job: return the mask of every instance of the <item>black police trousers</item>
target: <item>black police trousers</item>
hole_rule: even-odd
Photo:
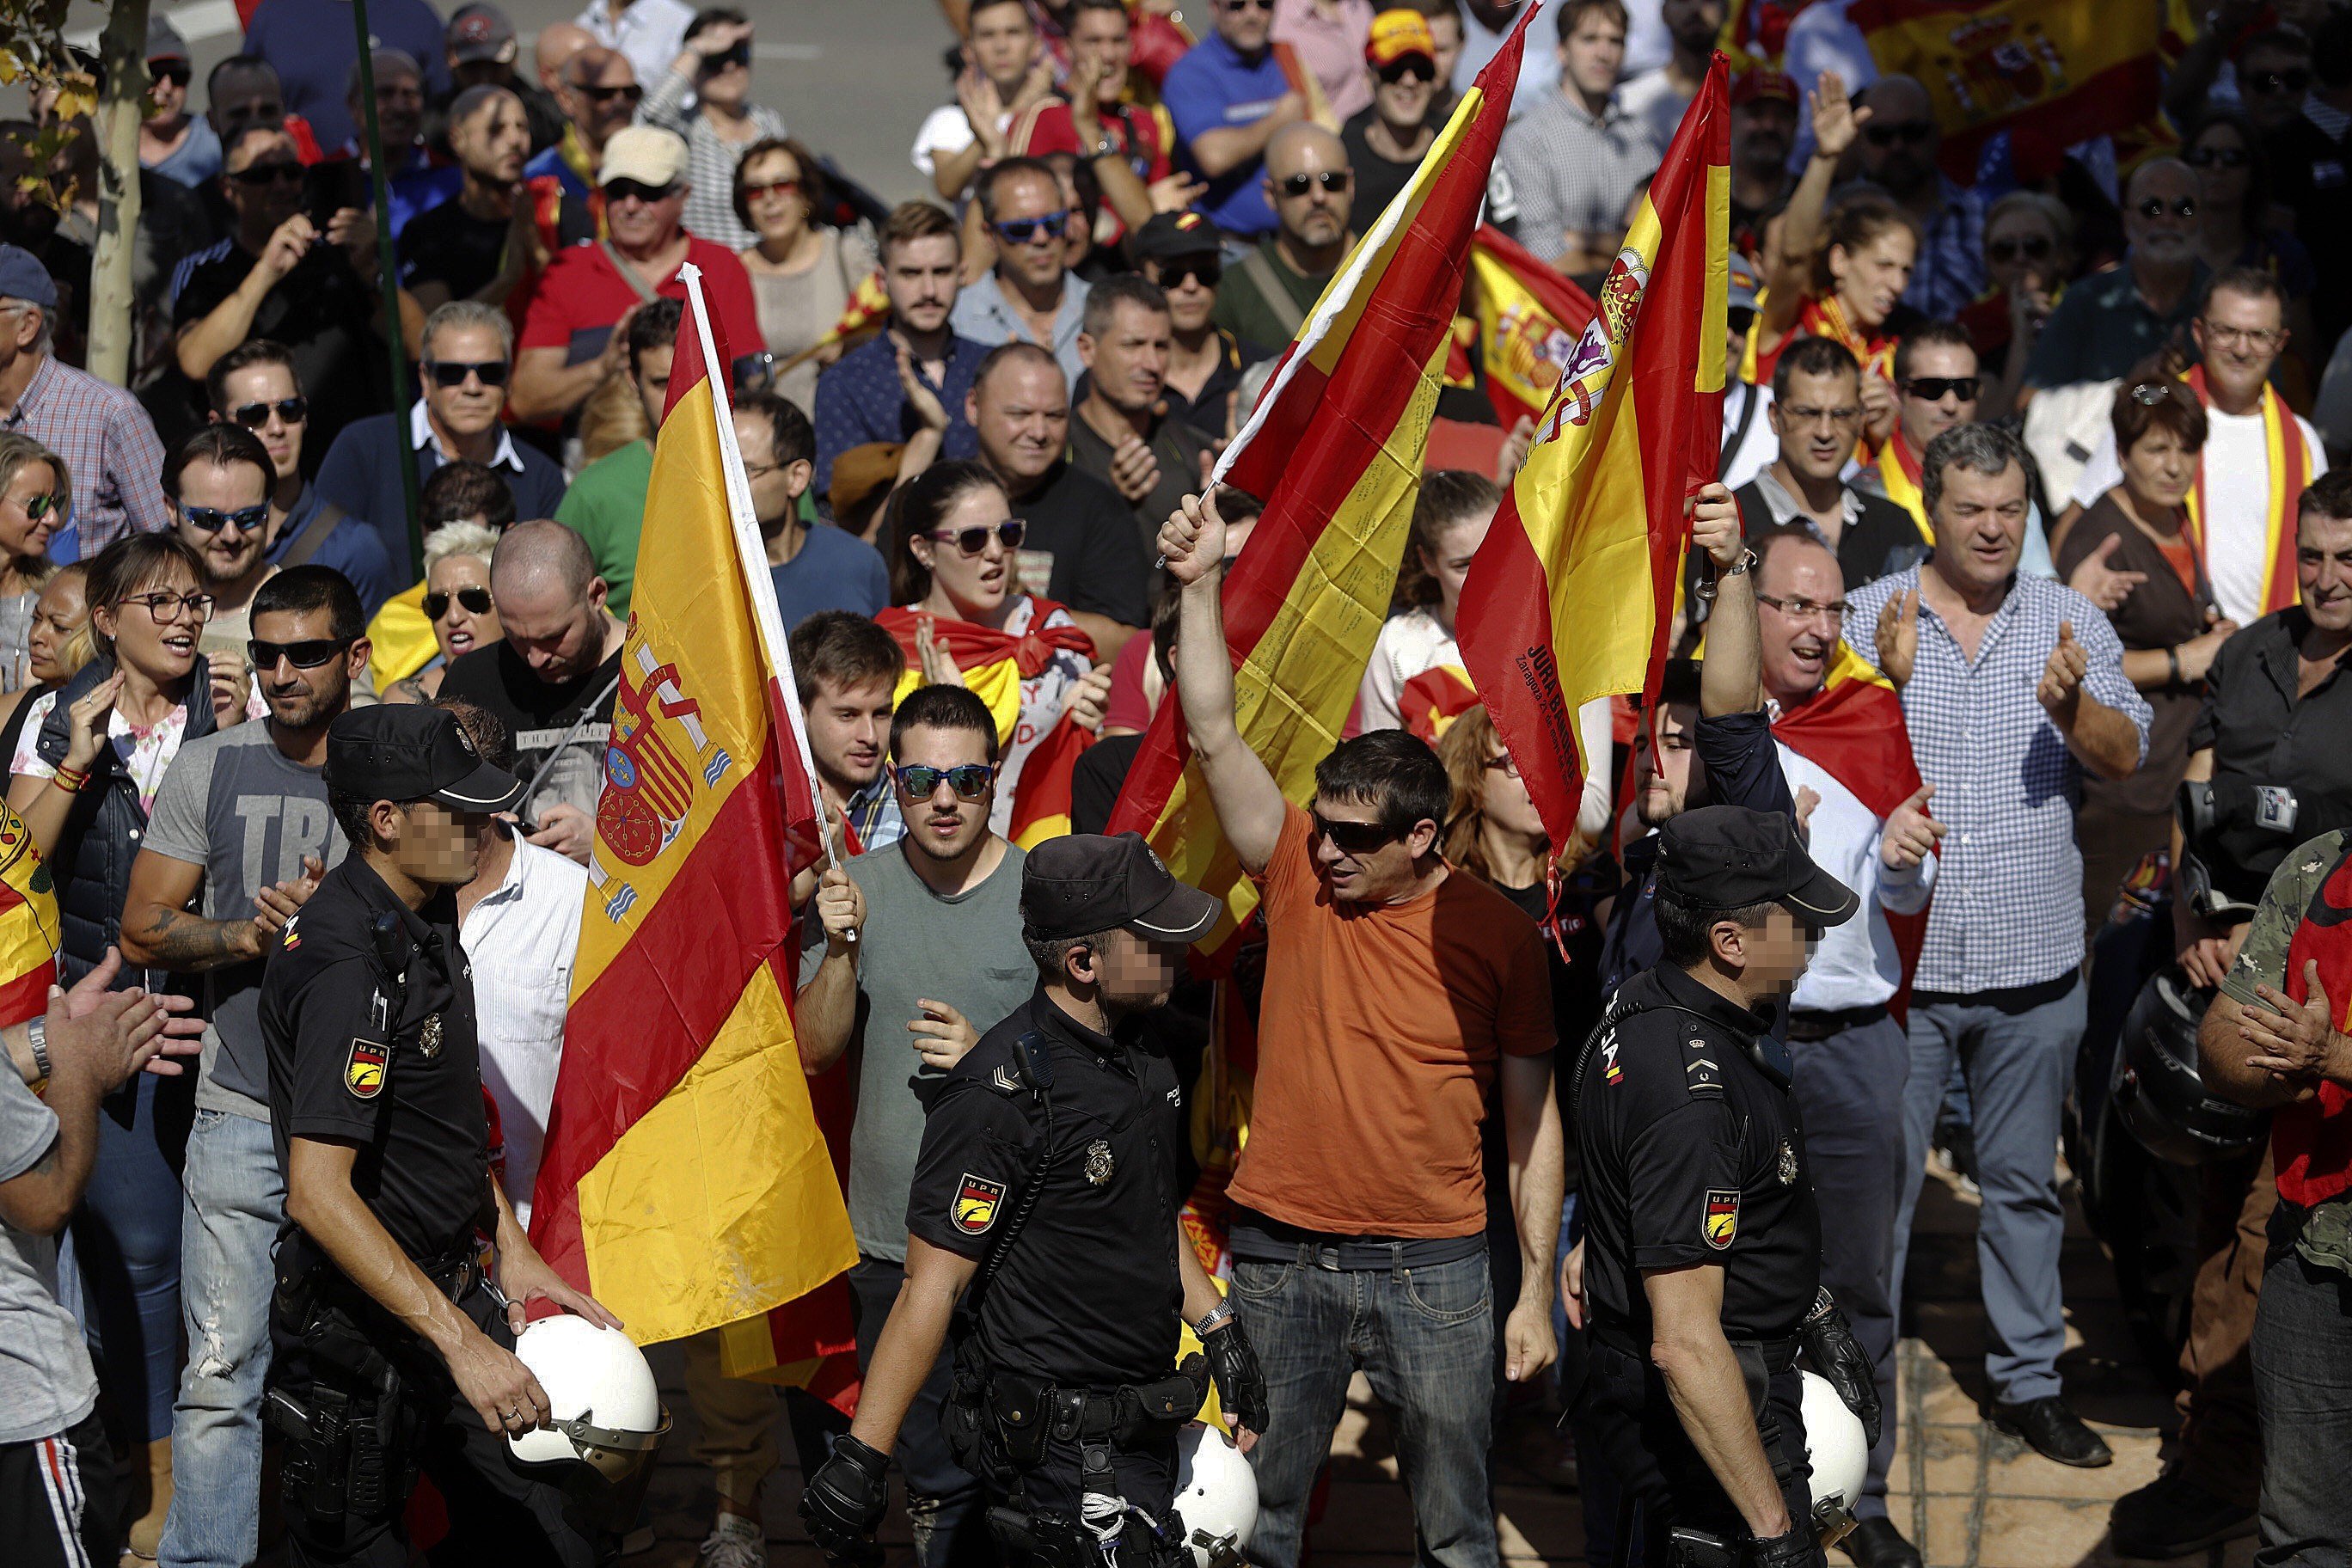
[[[1647,1568],[1670,1568],[1669,1534],[1675,1528],[1690,1528],[1735,1545],[1749,1537],[1748,1525],[1692,1443],[1675,1411],[1662,1373],[1646,1360],[1592,1338],[1586,1382],[1575,1403],[1576,1418],[1601,1446],[1604,1458],[1622,1489],[1613,1568],[1639,1560]],[[1740,1356],[1749,1397],[1792,1521],[1809,1520],[1811,1509],[1800,1374],[1791,1363],[1770,1370],[1751,1345]]]
[[[411,1556],[404,1515],[418,1474],[430,1477],[447,1508],[448,1534],[429,1555],[437,1563],[598,1568],[600,1545],[563,1489],[513,1460],[504,1435],[489,1433],[431,1352],[374,1315],[315,1303],[294,1322],[282,1298],[273,1313],[268,1423],[288,1438],[283,1482],[287,1559],[296,1568],[407,1568]],[[388,1357],[397,1409],[378,1418],[384,1388],[348,1365],[349,1335],[381,1348],[406,1342],[412,1352]],[[390,1435],[388,1452],[370,1453],[373,1438],[329,1444],[298,1435],[299,1415],[342,1414],[345,1423]],[[502,1311],[478,1280],[456,1302],[502,1349],[514,1345]],[[369,1474],[352,1477],[354,1463]]]

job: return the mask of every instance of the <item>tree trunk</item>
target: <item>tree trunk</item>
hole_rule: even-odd
[[[149,0],[115,0],[100,47],[108,79],[95,115],[94,129],[100,140],[100,216],[89,302],[87,370],[103,381],[127,386],[130,376],[133,341],[132,243],[141,215],[138,140],[151,79],[144,59],[150,12]]]

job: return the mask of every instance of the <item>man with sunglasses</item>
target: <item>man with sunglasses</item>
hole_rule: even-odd
[[[2071,283],[2046,322],[2028,361],[2019,396],[2021,408],[2036,389],[2085,382],[2119,380],[2143,360],[2177,342],[2210,276],[2200,255],[2196,173],[2177,157],[2157,157],[2138,165],[2125,186],[2122,219],[2128,247],[2124,264]]]
[[[597,170],[609,138],[632,124],[644,92],[627,56],[591,42],[581,47],[562,64],[556,79],[556,94],[569,119],[561,140],[533,155],[525,165],[524,177],[537,189],[542,181],[552,180],[564,195],[598,209]]]
[[[1226,272],[1219,288],[1213,320],[1243,342],[1286,346],[1346,257],[1352,237],[1349,226],[1354,175],[1341,137],[1318,124],[1304,122],[1281,129],[1267,142],[1261,184],[1276,217],[1275,230]]]
[[[1957,184],[1940,171],[1937,160],[1941,133],[1931,98],[1916,78],[1899,74],[1879,78],[1863,94],[1872,116],[1861,134],[1860,171],[1863,178],[1885,190],[1908,214],[1921,238],[1916,260],[1901,301],[1928,316],[1948,319],[1974,300],[1984,286],[1982,237],[1987,204],[1975,190]]]
[[[1308,108],[1270,38],[1276,0],[1211,0],[1215,26],[1168,70],[1161,92],[1181,147],[1184,165],[1207,182],[1209,189],[1196,206],[1227,235],[1254,241],[1276,228],[1276,215],[1261,179],[1268,142],[1281,129],[1307,118]]]
[[[1340,134],[1354,177],[1349,227],[1363,233],[1407,184],[1437,133],[1430,111],[1437,88],[1436,42],[1428,21],[1416,10],[1398,6],[1375,16],[1365,49],[1366,68],[1371,80],[1370,101],[1347,121]]]
[[[268,1309],[272,1250],[284,1218],[285,1187],[270,1142],[268,1059],[257,1015],[262,967],[289,918],[348,847],[334,826],[322,773],[328,727],[348,709],[371,652],[352,585],[322,564],[279,572],[255,594],[249,656],[268,710],[266,722],[239,724],[184,744],[163,779],[130,875],[121,937],[126,963],[201,978],[207,1036],[184,1176],[182,1265],[184,1310],[193,1353],[182,1373],[172,1433],[175,1500],[158,1556],[175,1566],[246,1563],[256,1554],[262,1472],[261,1396],[269,1359]]]
[[[1497,168],[1507,176],[1517,204],[1517,237],[1528,248],[1571,276],[1601,271],[1612,262],[1624,232],[1625,211],[1641,182],[1654,174],[1663,154],[1646,122],[1627,110],[1617,91],[1628,18],[1623,0],[1565,0],[1554,16],[1558,29],[1559,91],[1541,98],[1507,127],[1497,154]]]
[[[1195,212],[1158,214],[1131,237],[1129,247],[1142,277],[1160,287],[1168,303],[1171,327],[1170,351],[1160,395],[1169,417],[1184,423],[1213,445],[1227,441],[1246,410],[1238,407],[1238,394],[1244,370],[1267,355],[1265,347],[1245,343],[1213,321],[1223,274],[1222,238],[1214,226]]]
[[[309,419],[309,405],[285,346],[257,338],[232,351],[215,364],[205,384],[211,423],[234,425],[257,437],[274,468],[263,560],[268,565],[287,570],[310,562],[337,571],[351,582],[369,615],[398,590],[404,576],[395,573],[387,546],[365,517],[325,500],[302,473],[303,445]]]
[[[219,171],[221,152],[219,137],[205,117],[190,114],[187,105],[193,72],[187,45],[168,20],[159,13],[151,18],[146,47],[147,62],[153,83],[149,95],[152,110],[140,125],[140,159],[142,168],[178,182],[193,190],[202,190]]]
[[[1085,226],[1090,218],[1068,205],[1050,167],[1036,159],[1010,157],[983,171],[975,187],[983,219],[994,242],[995,260],[991,271],[959,292],[950,318],[951,330],[960,337],[992,347],[1017,341],[1034,342],[1053,353],[1073,384],[1085,369],[1076,349],[1088,285],[1065,266],[1064,242],[1073,226]]]
[[[596,43],[626,58],[638,81],[657,81],[681,53],[697,12],[680,0],[590,0],[574,23],[589,32]]]

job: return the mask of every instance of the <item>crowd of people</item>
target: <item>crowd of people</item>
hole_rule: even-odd
[[[1144,1026],[1174,1065],[1192,1143],[1170,1172],[1213,1218],[1202,1261],[1265,1360],[1252,1560],[1299,1562],[1349,1373],[1392,1411],[1423,1561],[1496,1560],[1489,1447],[1535,1384],[1577,1441],[1589,1554],[1620,1539],[1614,1476],[1581,1404],[1583,1291],[1572,1088],[1586,1040],[1626,982],[1687,945],[1659,889],[1660,829],[1708,804],[1788,816],[1863,917],[1820,931],[1780,1032],[1822,1208],[1820,1265],[1890,1408],[1913,1210],[1942,1159],[1979,1200],[1987,1414],[2049,1461],[2100,1467],[2106,1442],[2070,1405],[2058,1160],[2077,1062],[2156,975],[2173,975],[2203,1017],[2207,1092],[2276,1113],[2193,1177],[2178,1442],[2161,1478],[2116,1500],[2125,1555],[2172,1557],[2259,1531],[2263,1563],[2341,1563],[2349,1043],[2325,1010],[2351,813],[2334,683],[2352,645],[2352,291],[2337,268],[2352,136],[2352,4],[2223,0],[2169,67],[2160,135],[1984,142],[1971,164],[1945,147],[1938,90],[1881,72],[1845,0],[1775,8],[1786,34],[1729,79],[1731,251],[1718,482],[1696,501],[1688,588],[1662,692],[1618,702],[1570,853],[1557,863],[1517,765],[1482,708],[1436,697],[1465,580],[1533,423],[1507,427],[1475,348],[1439,396],[1412,539],[1311,812],[1283,797],[1239,737],[1216,588],[1265,499],[1218,489],[1215,461],[1358,240],[1518,20],[1519,0],[943,0],[941,96],[910,158],[932,194],[889,206],[826,153],[826,128],[762,97],[750,13],[601,0],[529,41],[495,5],[375,0],[367,105],[352,38],[303,0],[245,0],[242,49],[194,80],[160,15],[147,42],[129,385],[80,368],[91,329],[98,141],[45,87],[0,129],[0,754],[8,758],[9,861],[36,852],[59,910],[54,998],[0,1033],[0,1530],[38,1561],[254,1562],[278,1529],[264,1462],[273,1262],[291,1220],[264,964],[355,831],[337,816],[328,731],[375,705],[439,705],[524,785],[520,805],[484,825],[456,925],[469,962],[504,1199],[526,1224],[552,1093],[648,493],[696,268],[842,857],[803,901],[795,1035],[809,1075],[854,1085],[845,1193],[859,1259],[850,1279],[861,1364],[909,1285],[910,1198],[934,1087],[1038,992],[1021,898],[1041,745],[1066,719],[1092,740],[1068,779],[1080,833],[1102,831],[1155,711],[1175,693],[1226,840],[1263,882],[1265,928]],[[1730,0],[1556,0],[1532,23],[1484,218],[1588,290],[1616,257],[1722,34]],[[766,1563],[763,1492],[782,1443],[814,1474],[848,1423],[820,1400],[725,1375],[716,1335],[685,1344],[693,1458],[709,1471],[710,1568]],[[982,1488],[943,1435],[955,1369],[943,1354],[906,1408],[894,1453],[919,1563],[988,1560]],[[1878,680],[1902,712],[1867,766],[1818,749],[1807,711]],[[1865,1568],[1921,1561],[1885,1509],[1894,1421],[1842,1550]]]

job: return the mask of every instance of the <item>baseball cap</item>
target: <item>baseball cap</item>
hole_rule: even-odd
[[[190,60],[189,49],[182,36],[165,16],[160,15],[152,15],[147,33],[144,58],[149,62],[175,60],[184,64]]]
[[[1811,861],[1790,817],[1727,805],[1701,807],[1675,816],[1661,831],[1658,861],[1659,891],[1700,910],[1736,910],[1766,903],[1780,903],[1808,927],[1823,928],[1843,924],[1859,910],[1858,895]]]
[[[1734,252],[1728,258],[1727,272],[1727,306],[1728,310],[1746,310],[1754,311],[1759,309],[1759,280],[1753,266],[1745,256]]]
[[[513,25],[504,13],[490,5],[469,4],[454,12],[446,35],[446,48],[454,62],[462,64],[489,61],[510,64],[518,55],[518,44]]]
[[[1766,98],[1777,98],[1793,104],[1801,104],[1801,100],[1793,79],[1786,72],[1768,65],[1759,65],[1736,74],[1729,86],[1729,102],[1735,106]]]
[[[617,132],[606,142],[596,182],[599,187],[625,178],[655,188],[670,184],[685,176],[688,166],[688,147],[684,140],[672,132],[653,126],[631,125]]]
[[[0,298],[19,300],[41,306],[46,310],[55,313],[58,299],[56,282],[45,267],[26,250],[13,245],[0,244]]]
[[[1129,243],[1135,260],[1167,260],[1181,257],[1219,253],[1223,238],[1215,225],[1196,212],[1157,213],[1135,232]]]
[[[1042,841],[1024,860],[1021,901],[1025,935],[1039,941],[1067,940],[1119,927],[1150,941],[1195,941],[1214,927],[1223,906],[1217,899],[1176,879],[1139,835],[1131,831],[1116,837],[1072,834]]]
[[[526,786],[513,775],[483,761],[454,714],[445,709],[418,704],[383,704],[350,710],[334,720],[329,731],[324,775],[331,791],[370,800],[412,801],[428,798],[457,811],[487,813],[511,809],[522,801]]]
[[[1424,16],[1417,11],[1400,7],[1382,11],[1374,17],[1366,46],[1366,58],[1376,70],[1409,55],[1418,55],[1434,63],[1436,53],[1436,42]]]

